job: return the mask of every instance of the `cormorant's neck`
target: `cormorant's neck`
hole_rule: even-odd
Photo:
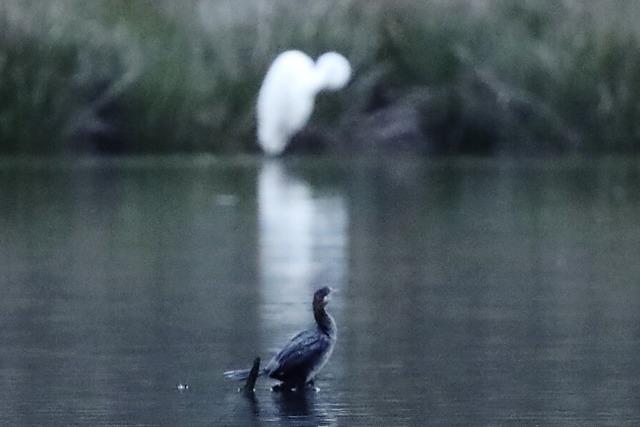
[[[318,304],[313,306],[314,312],[314,316],[316,323],[318,327],[321,332],[332,337],[336,335],[336,328],[335,323],[333,319],[325,309],[323,305]]]

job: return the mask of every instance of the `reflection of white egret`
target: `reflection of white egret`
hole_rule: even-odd
[[[321,55],[315,63],[310,57],[299,51],[286,51],[278,56],[270,67],[261,86],[257,103],[258,141],[263,150],[269,155],[277,155],[283,152],[290,138],[305,126],[313,110],[315,95],[322,90],[337,90],[343,88],[349,80],[351,75],[351,67],[346,58],[336,52],[329,52]]]
[[[261,290],[265,304],[262,323],[270,335],[283,328],[288,331],[293,331],[308,320],[307,303],[309,297],[317,287],[325,285],[339,286],[344,276],[346,267],[347,227],[347,212],[345,202],[341,194],[317,194],[308,183],[289,174],[279,159],[270,159],[261,168],[258,179],[259,251],[259,264],[261,280]],[[283,309],[282,304],[300,304],[299,308]],[[273,346],[281,345],[282,340],[274,336]]]

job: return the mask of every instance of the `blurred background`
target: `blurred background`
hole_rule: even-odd
[[[640,159],[640,2],[632,0],[591,1],[565,0],[295,0],[0,0],[0,424],[5,425],[599,425],[640,425]],[[256,144],[256,97],[267,67],[281,51],[298,48],[313,57],[333,49],[347,56],[355,74],[342,91],[320,94],[308,125],[295,137],[282,158],[266,158]],[[312,323],[311,296],[315,288],[327,284],[341,289],[328,306],[340,329],[336,351],[316,382],[321,391],[291,395],[270,392],[271,382],[259,380],[255,395],[247,398],[221,376],[224,370],[247,367],[256,355],[268,360],[295,333]]]
[[[412,151],[417,153],[478,154],[636,153],[639,145],[640,49],[638,23],[640,5],[632,0],[593,2],[574,0],[509,0],[347,1],[199,1],[53,0],[3,0],[0,6],[0,152],[5,154],[132,153],[234,153],[255,151],[254,105],[258,88],[270,62],[283,50],[297,48],[313,56],[331,49],[348,57],[356,73],[349,88],[333,96],[320,98],[317,112],[295,146],[304,149]]]

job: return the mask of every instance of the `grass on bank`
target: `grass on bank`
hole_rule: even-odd
[[[77,151],[145,153],[254,151],[254,103],[259,84],[271,60],[282,50],[296,48],[315,56],[326,50],[338,50],[350,59],[356,71],[353,83],[345,91],[322,98],[312,122],[320,128],[334,126],[348,136],[350,124],[362,117],[381,90],[388,104],[411,99],[420,113],[420,124],[445,153],[472,151],[480,144],[489,144],[492,152],[637,152],[640,145],[640,43],[637,24],[640,18],[640,4],[634,1],[590,2],[575,0],[453,0],[404,1],[248,0],[188,1],[150,0],[4,0],[0,5],[0,154],[54,154]]]

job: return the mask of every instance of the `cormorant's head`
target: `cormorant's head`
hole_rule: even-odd
[[[331,293],[335,292],[336,290],[332,288],[326,286],[319,289],[315,292],[314,297],[314,301],[313,299],[314,306],[320,306],[325,307],[329,301]]]

